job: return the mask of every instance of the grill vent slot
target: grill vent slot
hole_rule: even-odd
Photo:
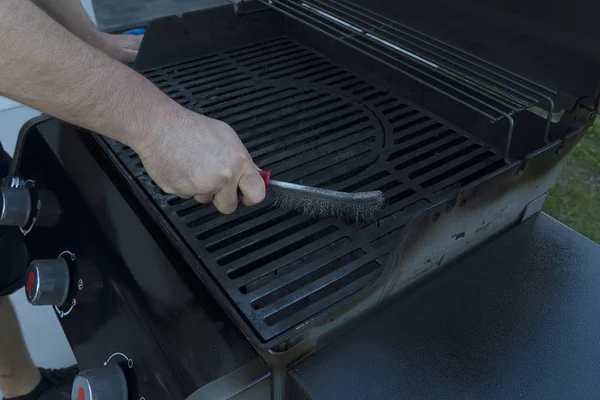
[[[374,279],[384,257],[401,234],[408,217],[407,208],[419,203],[444,200],[448,189],[470,183],[505,166],[502,155],[468,134],[390,92],[331,62],[321,55],[286,38],[280,38],[149,71],[145,75],[173,98],[193,110],[225,121],[235,129],[259,166],[273,170],[272,178],[345,191],[383,190],[387,203],[376,220],[357,225],[336,220],[314,220],[290,211],[273,208],[269,201],[254,207],[241,207],[234,215],[220,215],[212,205],[202,205],[161,192],[145,172],[139,159],[130,149],[114,141],[108,141],[121,161],[159,208],[174,230],[199,259],[196,273],[215,280],[262,341],[268,341],[358,291]]]

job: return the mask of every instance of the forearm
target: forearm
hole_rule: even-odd
[[[97,47],[101,41],[100,37],[102,34],[91,20],[81,3],[80,0],[31,0],[64,27],[77,36],[87,42]]]
[[[11,98],[72,123],[119,140],[131,146],[141,143],[145,134],[168,131],[170,119],[178,119],[185,110],[170,99],[143,77],[80,40],[50,18],[31,2],[20,0],[0,0],[0,93]]]

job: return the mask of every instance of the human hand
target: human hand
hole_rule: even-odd
[[[250,155],[233,129],[226,123],[203,116],[182,108],[172,115],[163,117],[161,123],[164,127],[144,137],[139,145],[133,147],[140,156],[147,171],[152,178],[165,192],[176,194],[183,197],[193,197],[200,203],[213,203],[221,213],[228,214],[235,212],[239,199],[246,205],[253,205],[262,201],[266,194],[265,185]]]
[[[98,48],[116,60],[126,64],[133,63],[137,57],[143,37],[143,35],[125,35],[100,33]]]

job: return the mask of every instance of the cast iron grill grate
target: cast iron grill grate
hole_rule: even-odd
[[[372,281],[410,214],[409,210],[447,197],[458,188],[504,166],[503,154],[469,134],[382,88],[373,85],[311,50],[285,37],[238,49],[218,53],[195,60],[145,71],[145,75],[171,97],[186,107],[227,122],[236,130],[260,167],[272,170],[275,179],[347,191],[383,190],[387,204],[376,220],[360,224],[348,224],[334,219],[318,220],[307,218],[292,211],[272,208],[270,203],[240,210],[231,216],[220,215],[214,208],[164,194],[152,181],[131,149],[110,140],[110,146],[205,267],[195,272],[210,275],[225,292],[261,339],[268,341],[342,300]]]

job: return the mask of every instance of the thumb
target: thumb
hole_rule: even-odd
[[[244,173],[240,179],[238,185],[240,191],[242,195],[241,198],[242,203],[248,206],[257,204],[263,201],[266,196],[266,191],[265,184],[257,169],[252,168],[244,172]]]

